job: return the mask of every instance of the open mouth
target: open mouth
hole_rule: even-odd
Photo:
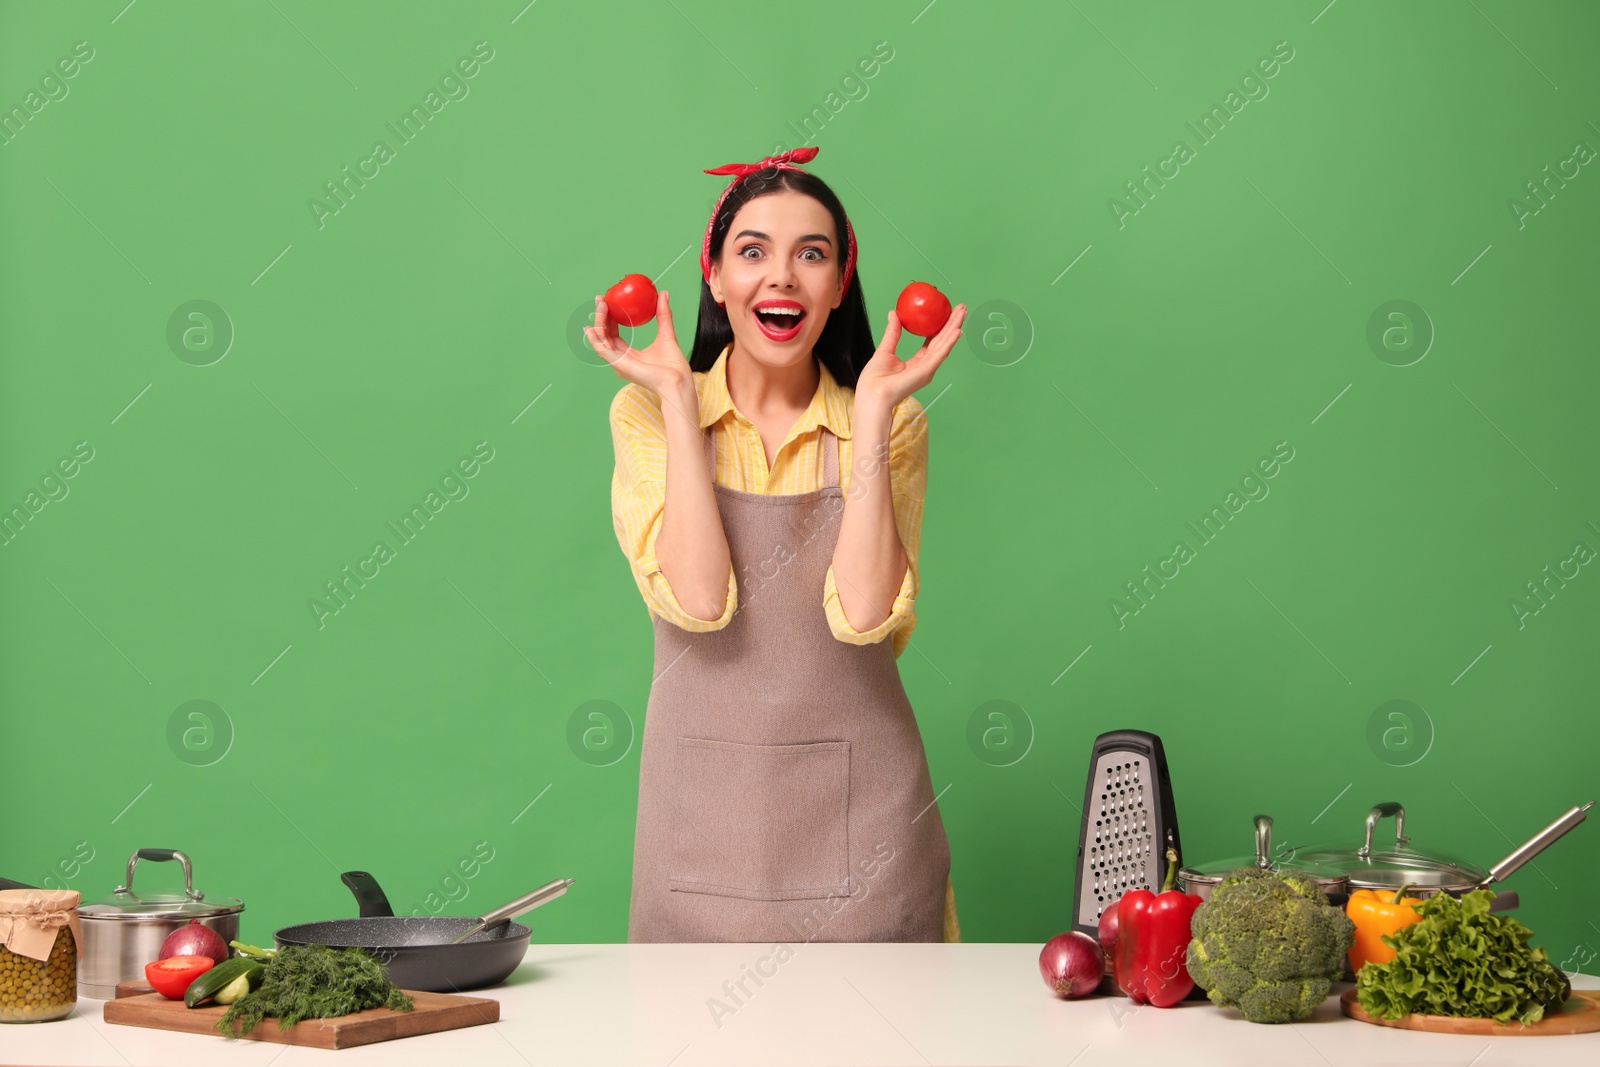
[[[773,306],[754,308],[754,316],[764,336],[775,342],[783,342],[791,340],[798,336],[806,313],[803,308],[774,307]]]

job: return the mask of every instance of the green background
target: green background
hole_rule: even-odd
[[[338,871],[370,869],[401,909],[473,914],[558,876],[578,879],[572,893],[529,918],[540,942],[625,940],[639,750],[651,668],[651,627],[611,528],[608,405],[622,382],[577,340],[592,295],[633,270],[674,291],[684,337],[691,336],[699,238],[722,181],[700,171],[809,141],[853,220],[875,333],[900,286],[922,277],[973,308],[966,338],[920,397],[932,422],[918,630],[899,667],[920,720],[950,842],[964,940],[1041,941],[1066,927],[1088,747],[1102,730],[1141,727],[1164,737],[1189,860],[1247,852],[1255,813],[1273,814],[1283,843],[1353,843],[1371,804],[1403,801],[1414,843],[1488,866],[1570,805],[1595,798],[1600,572],[1575,560],[1543,605],[1524,586],[1600,540],[1593,305],[1600,176],[1591,162],[1540,205],[1524,186],[1600,139],[1591,6],[1433,3],[810,3],[799,12],[739,3],[171,4],[110,2],[5,7],[0,107],[20,107],[79,40],[95,54],[0,150],[0,506],[64,485],[0,550],[0,687],[6,767],[0,873],[106,895],[138,846],[186,849],[205,893],[245,898],[244,936],[260,943],[284,923],[354,914]],[[1600,825],[1585,825],[1511,880],[1540,944],[1576,968],[1600,946],[1593,901]],[[409,144],[388,129],[481,41],[494,54]],[[410,544],[388,531],[482,441],[493,456]],[[1209,544],[1189,531],[1283,441],[1294,455]],[[396,557],[322,626],[307,605],[382,538]],[[1292,55],[1208,144],[1189,129],[1279,45]],[[321,226],[308,203],[382,138],[394,155]],[[1137,614],[1120,619],[1111,604],[1183,539],[1195,555]],[[1141,205],[1123,189],[1182,139],[1194,156]],[[214,303],[213,333],[170,344],[168,324],[196,299]],[[1382,344],[1368,343],[1369,321],[1395,299],[1420,307]],[[40,482],[82,441],[94,457],[63,482]],[[600,708],[612,725],[573,745],[568,725]]]

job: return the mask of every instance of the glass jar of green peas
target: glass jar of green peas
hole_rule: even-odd
[[[77,996],[77,962],[81,936],[76,913],[81,895],[72,890],[0,889],[0,1022],[35,1022],[63,1018],[72,1012]]]

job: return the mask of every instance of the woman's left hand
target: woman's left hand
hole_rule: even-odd
[[[888,311],[886,329],[882,340],[870,361],[860,370],[855,388],[855,401],[879,404],[889,411],[901,401],[928,384],[959,338],[967,309],[966,304],[958,304],[939,332],[924,341],[923,345],[907,360],[902,362],[895,351],[902,329],[896,310]]]

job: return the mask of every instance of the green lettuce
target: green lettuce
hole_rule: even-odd
[[[1398,953],[1391,962],[1365,964],[1356,974],[1357,1003],[1370,1015],[1392,1021],[1408,1014],[1492,1018],[1501,1023],[1539,1021],[1547,1010],[1558,1010],[1571,991],[1566,975],[1548,961],[1546,949],[1527,947],[1533,931],[1511,916],[1489,913],[1493,892],[1480,888],[1457,898],[1441,891],[1415,906],[1422,919],[1381,939]]]

